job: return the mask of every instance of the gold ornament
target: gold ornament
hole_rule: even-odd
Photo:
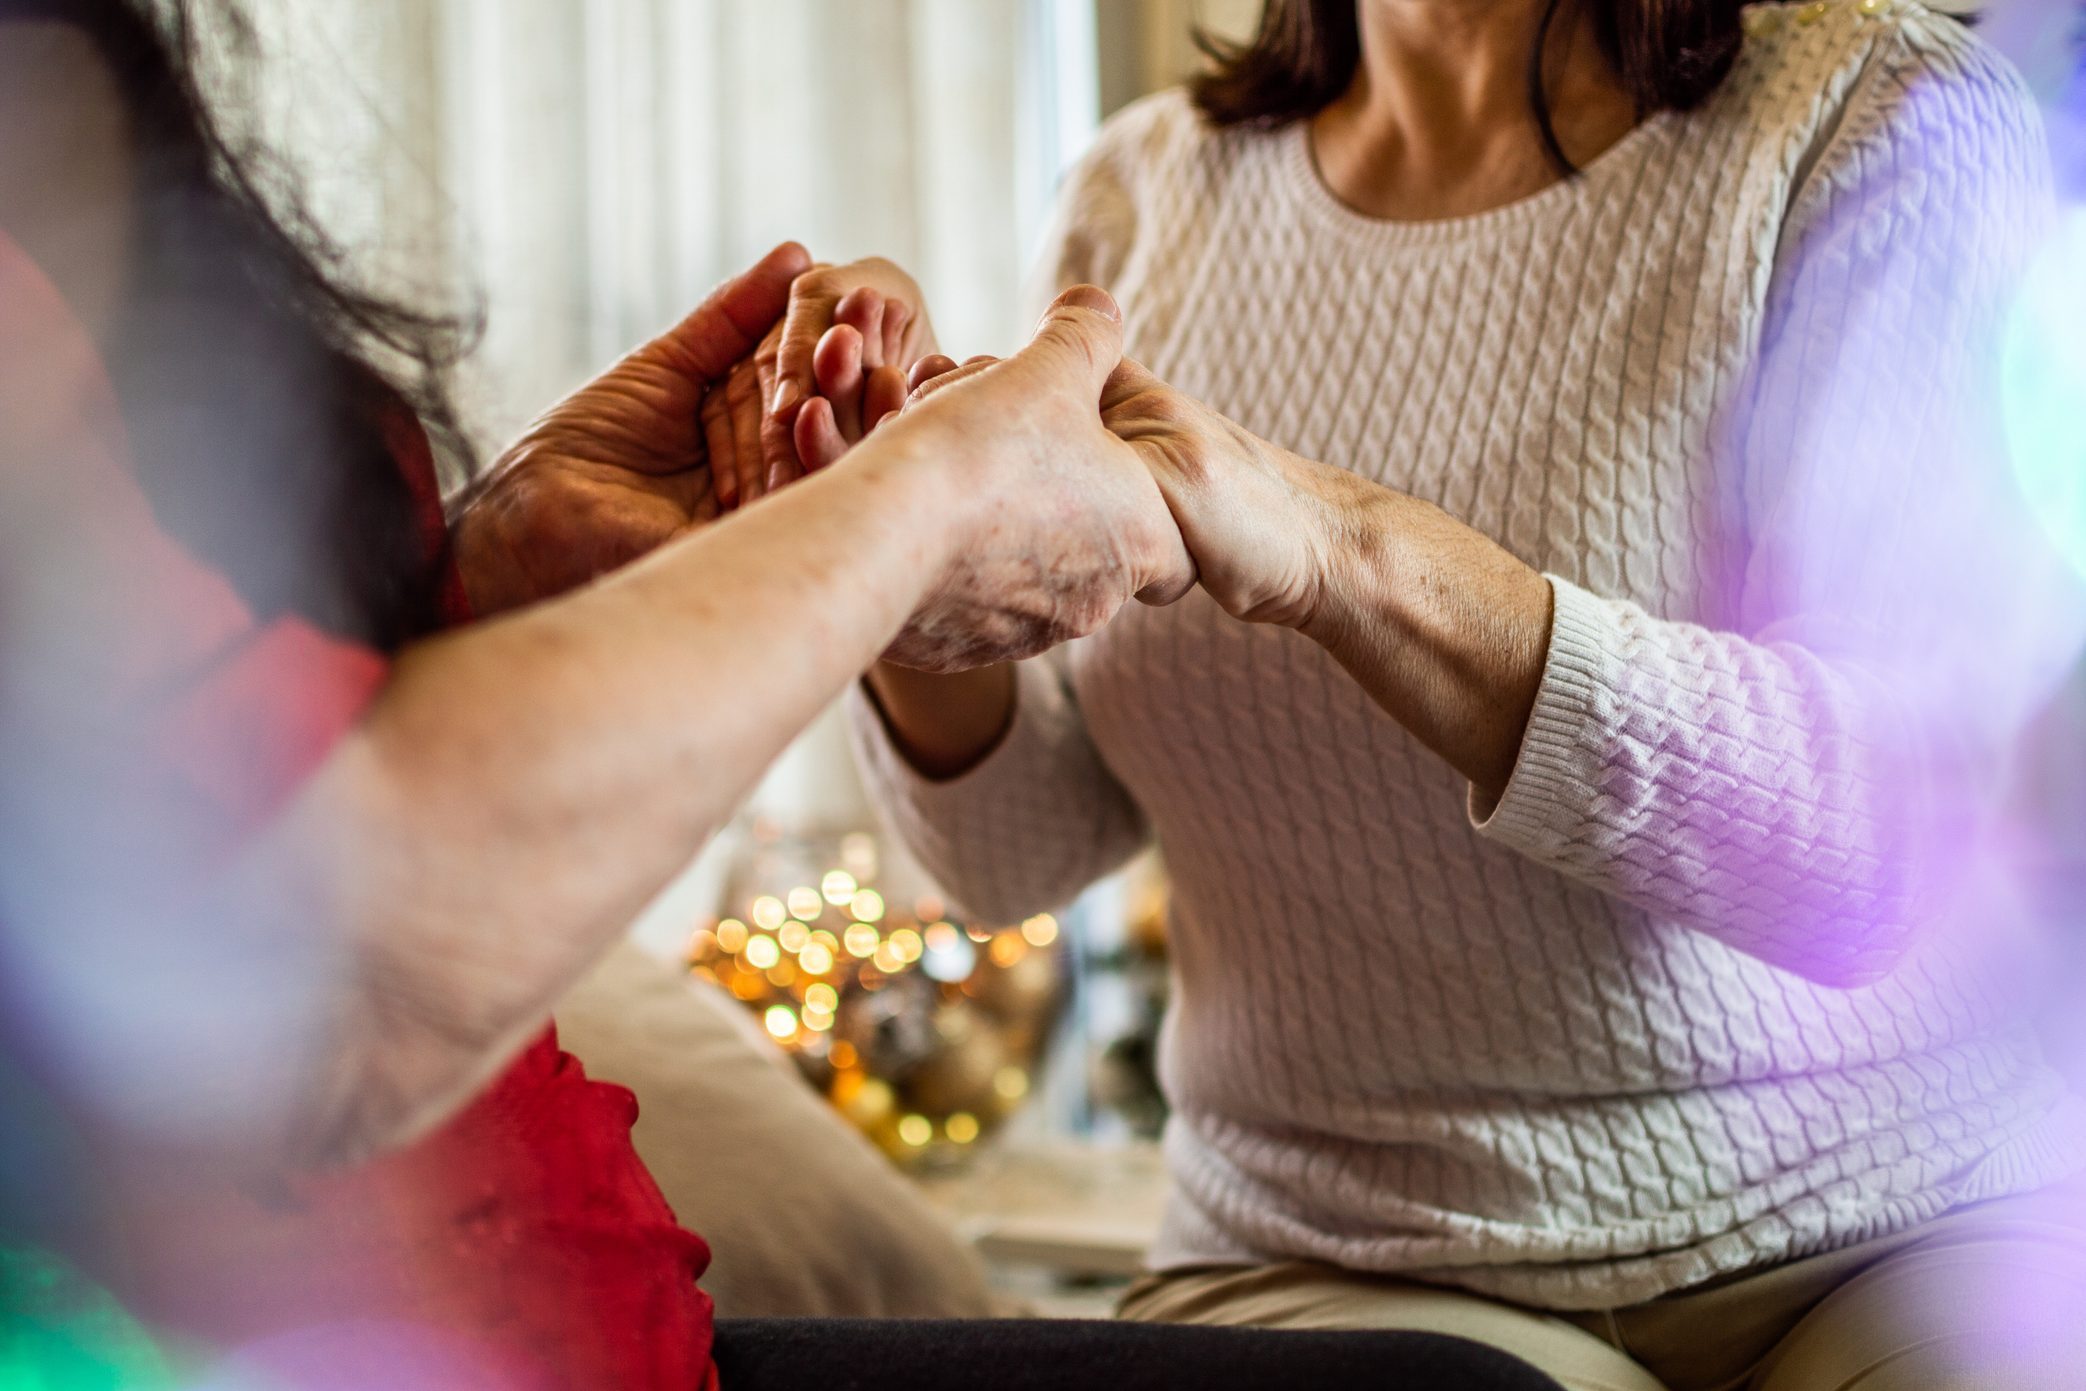
[[[952,922],[941,899],[887,894],[878,882],[880,858],[873,837],[856,835],[822,843],[763,834],[735,877],[730,910],[692,932],[686,954],[691,975],[724,988],[753,1012],[767,1036],[794,1058],[807,1079],[856,1127],[901,1163],[933,1162],[966,1152],[1025,1099],[1060,985],[1057,951],[1062,926],[1047,914],[1006,927]]]

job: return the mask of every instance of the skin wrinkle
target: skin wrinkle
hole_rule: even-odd
[[[257,1040],[246,1075],[292,1110],[196,1137],[239,1169],[331,1168],[413,1138],[464,1102],[542,1024],[549,1006],[706,839],[779,750],[901,631],[931,662],[1006,657],[934,607],[959,601],[1016,650],[1034,650],[1072,625],[1095,627],[1129,598],[1125,569],[1184,588],[1185,559],[1151,480],[1098,423],[1099,363],[1120,356],[1121,315],[1098,293],[1068,298],[1027,350],[897,420],[852,460],[715,527],[700,407],[783,316],[808,256],[784,246],[680,324],[532,425],[454,524],[455,553],[482,622],[400,651],[373,703],[279,815],[177,896],[93,876],[87,855],[13,927],[45,932],[117,891],[196,948],[282,940],[285,923],[339,961],[309,1005],[326,1023],[296,1033],[294,1058]],[[72,514],[93,504],[39,470],[16,482],[9,470],[7,512],[88,548],[106,538]],[[30,711],[59,729],[0,729],[6,743],[69,749],[80,710]],[[185,1072],[183,1040],[172,1040],[135,1081],[154,1090]],[[102,615],[60,608],[32,620],[94,634]],[[979,565],[996,550],[1031,557],[1060,545],[1056,567]],[[47,583],[19,596],[47,608],[66,598]],[[746,674],[758,671],[771,698],[742,701]],[[935,627],[967,633],[961,652],[932,640]]]

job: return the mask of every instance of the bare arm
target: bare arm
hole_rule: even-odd
[[[1542,576],[1484,536],[1426,503],[1271,445],[1174,391],[1133,364],[1126,364],[1112,383],[1105,411],[1112,427],[1145,452],[1188,535],[1206,589],[1236,617],[1297,628],[1327,648],[1383,708],[1473,784],[1482,802],[1496,802],[1509,781],[1544,670],[1551,620],[1550,586]]]
[[[1331,653],[1383,708],[1473,785],[1480,808],[1496,806],[1512,775],[1544,672],[1551,631],[1552,588],[1542,575],[1481,534],[1424,502],[1342,476],[1350,496],[1343,527],[1347,536],[1327,574],[1325,591],[1301,629]]]
[[[1133,595],[1178,596],[1193,574],[1152,478],[1100,424],[1096,402],[1120,348],[1120,319],[1102,296],[1061,304],[1028,351],[906,415],[839,467],[716,527],[698,532],[595,587],[409,652],[368,720],[229,884],[212,912],[262,925],[297,903],[345,936],[357,971],[289,1139],[293,1155],[335,1161],[410,1134],[454,1106],[541,1020],[551,1002],[702,843],[790,738],[899,633],[916,662],[947,669],[1028,655],[1097,626]]]
[[[312,905],[355,945],[355,988],[344,992],[312,1110],[295,1119],[292,1152],[325,1160],[347,1159],[438,1118],[539,1025],[555,999],[727,817],[769,762],[889,640],[946,566],[962,533],[947,513],[938,471],[947,459],[915,433],[735,520],[696,534],[590,590],[429,644],[406,655],[370,716],[265,841],[254,846],[210,917],[253,919],[256,934],[293,902]]]

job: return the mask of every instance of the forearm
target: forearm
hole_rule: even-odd
[[[1487,836],[1575,879],[1823,984],[1856,985],[1886,972],[1913,940],[1922,911],[1916,873],[1938,770],[1877,672],[1765,634],[1750,637],[1653,619],[1634,607],[1551,582],[1432,508],[1386,493],[1358,512],[1312,631],[1391,713],[1471,780]]]
[[[1542,576],[1489,539],[1425,503],[1343,474],[1330,493],[1323,582],[1303,630],[1328,650],[1386,711],[1472,783],[1485,806],[1497,801],[1509,783],[1544,670],[1551,625],[1551,588]]]
[[[299,904],[346,938],[356,972],[326,1059],[317,1112],[302,1119],[291,1144],[300,1157],[339,1160],[386,1143],[441,1116],[541,1022],[552,1003],[719,826],[777,753],[888,643],[930,584],[951,520],[928,472],[889,447],[858,459],[575,596],[430,643],[405,657],[371,717],[249,863],[227,911],[279,916]]]
[[[880,661],[868,674],[867,683],[895,747],[921,776],[939,780],[953,779],[976,767],[1003,739],[1014,716],[1016,695],[1015,668],[1002,664],[952,676],[936,676]]]
[[[1887,973],[1937,917],[1952,876],[1973,865],[1997,753],[1962,710],[1921,713],[1915,694],[1920,656],[1836,617],[1786,620],[1746,635],[1652,617],[1636,606],[1558,580],[1550,658],[1512,785],[1482,827],[1488,838],[1669,922],[1687,926],[1768,963],[1830,986],[1857,986]]]
[[[850,701],[851,725],[865,783],[893,827],[960,912],[976,920],[1010,922],[1061,907],[1145,846],[1150,833],[1135,801],[1108,768],[1088,733],[1068,685],[1054,663],[1043,658],[1004,668],[1014,686],[1006,726],[972,765],[942,777],[921,768],[892,733],[890,722],[871,697]]]

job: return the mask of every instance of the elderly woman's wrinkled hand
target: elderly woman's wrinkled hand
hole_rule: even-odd
[[[922,672],[954,672],[1032,656],[1097,630],[1131,599],[1170,604],[1194,587],[1195,569],[1151,473],[1131,448],[1102,425],[1100,399],[1122,356],[1121,312],[1104,292],[1084,286],[1059,297],[1028,347],[1008,360],[976,359],[959,369],[945,359],[922,361],[913,398],[889,430],[888,445],[937,453],[964,465],[951,506],[965,512],[965,543],[885,659]]]
[[[1352,510],[1356,493],[1371,486],[1347,472],[1306,460],[1261,440],[1205,405],[1172,388],[1135,363],[1126,361],[1111,379],[1102,406],[1107,429],[1131,446],[1156,481],[1198,567],[1202,585],[1234,618],[1304,629],[1319,615],[1330,566],[1339,553],[1341,518]]]
[[[713,451],[723,402],[736,389],[758,410],[758,394],[750,388],[763,346],[772,354],[793,285],[812,263],[802,247],[788,243],[724,286],[676,328],[635,350],[596,380],[539,418],[505,454],[453,527],[456,556],[475,610],[484,616],[555,596],[593,580],[720,516],[723,483]]]

